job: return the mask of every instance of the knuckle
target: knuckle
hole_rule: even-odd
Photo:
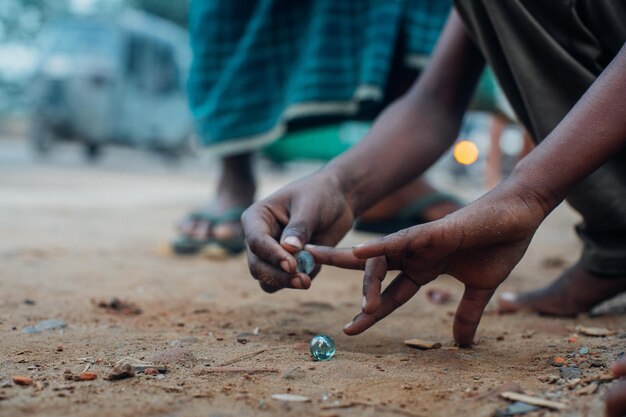
[[[298,234],[300,236],[309,236],[310,234],[310,229],[308,225],[304,222],[302,221],[295,221],[297,222],[290,223],[287,228],[290,232],[294,232]]]
[[[460,324],[467,327],[477,327],[479,323],[480,319],[470,318],[464,315],[456,315],[455,320]]]
[[[252,252],[257,253],[259,252],[260,244],[258,235],[254,233],[251,233],[247,236],[246,240],[249,248]]]
[[[255,209],[255,205],[252,206],[248,208],[242,213],[241,218],[242,225],[245,231],[247,225],[250,224],[254,215]]]

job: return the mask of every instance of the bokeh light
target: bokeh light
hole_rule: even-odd
[[[478,147],[472,142],[467,140],[462,140],[455,145],[453,152],[454,157],[457,162],[463,165],[469,165],[477,161],[479,153]]]

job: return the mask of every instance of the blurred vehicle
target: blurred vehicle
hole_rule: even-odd
[[[58,140],[71,140],[83,145],[87,158],[94,159],[99,156],[102,146],[109,144],[120,144],[160,151],[170,155],[179,155],[189,147],[192,121],[188,108],[184,85],[190,58],[186,31],[165,20],[138,11],[126,11],[110,19],[91,17],[64,17],[53,20],[42,30],[38,44],[39,57],[30,91],[32,106],[32,140],[35,150],[43,154],[48,152]]]

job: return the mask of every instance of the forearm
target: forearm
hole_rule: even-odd
[[[458,16],[453,12],[450,17],[428,67],[408,93],[389,107],[377,120],[368,135],[359,144],[330,163],[323,171],[338,180],[356,214],[361,212],[384,196],[421,174],[445,152],[455,140],[464,114],[484,65],[482,57],[467,35]]]
[[[573,186],[597,169],[626,144],[626,46],[624,46],[616,57],[568,114],[546,139],[518,164],[511,177],[518,189],[539,201],[547,214],[562,201]]]

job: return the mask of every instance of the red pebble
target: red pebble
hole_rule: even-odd
[[[79,375],[79,380],[83,381],[87,381],[96,379],[97,378],[97,374],[93,372],[84,372]]]
[[[159,373],[158,369],[154,368],[146,368],[144,372],[145,375],[158,375]]]
[[[16,375],[17,376],[12,376],[12,380],[15,384],[23,386],[28,386],[32,384],[33,382],[32,378],[26,376],[22,376]]]

